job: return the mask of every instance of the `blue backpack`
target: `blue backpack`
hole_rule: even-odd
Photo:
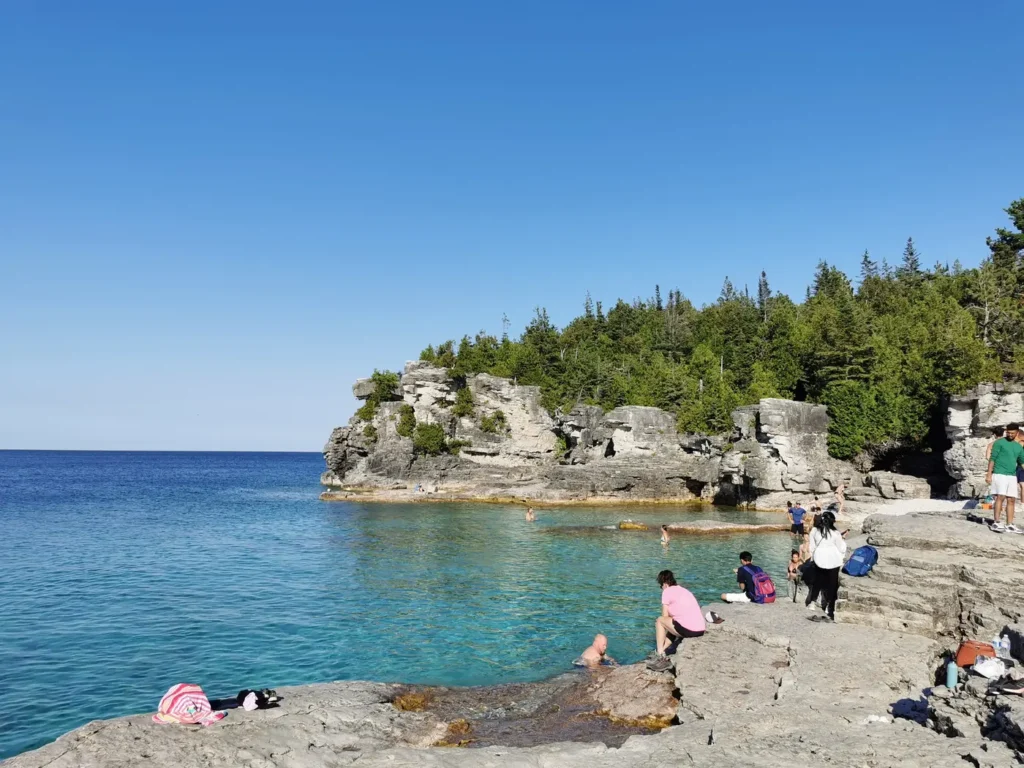
[[[866,576],[871,570],[878,558],[878,552],[874,547],[867,545],[857,548],[843,568],[843,572],[849,575],[857,577]]]

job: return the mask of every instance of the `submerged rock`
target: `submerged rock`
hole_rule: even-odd
[[[740,533],[776,533],[782,531],[788,531],[790,527],[788,523],[768,524],[752,524],[734,523],[711,520],[697,520],[690,522],[678,522],[665,524],[669,531],[674,534],[705,535]],[[619,530],[650,531],[658,531],[661,526],[651,526],[630,520],[623,520],[613,527]]]

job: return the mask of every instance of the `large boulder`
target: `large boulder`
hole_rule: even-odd
[[[988,446],[993,437],[993,429],[1014,422],[1024,422],[1024,384],[981,384],[973,390],[950,399],[946,415],[946,434],[952,445],[944,454],[946,471],[954,481],[949,495],[961,498],[983,496],[988,493],[988,485],[985,481]]]
[[[766,397],[757,405],[737,409],[733,416],[738,438],[733,450],[723,458],[723,473],[730,473],[733,485],[742,487],[747,494],[757,496],[769,492],[785,492],[797,495],[826,494],[841,485],[860,484],[860,475],[852,465],[830,458],[828,454],[828,414],[825,406]]]
[[[609,435],[610,446],[606,446],[607,455],[619,455],[626,456],[640,454],[649,454],[660,449],[669,449],[679,452],[679,442],[673,415],[658,408],[641,406],[624,406],[614,409],[604,416],[601,425]]]
[[[925,499],[930,498],[931,490],[929,483],[923,478],[882,471],[873,471],[865,478],[867,483],[876,490],[883,499]]]

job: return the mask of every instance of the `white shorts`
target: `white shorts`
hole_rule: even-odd
[[[990,489],[991,496],[1003,496],[1015,498],[1018,496],[1017,480],[1015,475],[1009,475],[993,474]]]
[[[744,593],[727,593],[723,595],[723,600],[728,603],[750,603],[751,601],[749,597]]]

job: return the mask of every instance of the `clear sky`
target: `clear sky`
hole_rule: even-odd
[[[586,290],[606,304],[677,287],[698,305],[716,299],[724,277],[753,288],[763,268],[773,287],[800,298],[819,258],[855,271],[864,249],[895,262],[910,235],[926,260],[977,264],[985,254],[984,237],[1006,221],[1001,209],[1024,192],[1024,112],[1016,31],[1024,25],[1022,2],[642,2],[203,2],[188,0],[56,2],[8,0],[0,5],[0,448],[317,450],[355,408],[349,385],[375,368],[398,369],[429,343],[483,329],[500,334],[503,312],[517,333],[540,305],[560,324],[580,312]]]

